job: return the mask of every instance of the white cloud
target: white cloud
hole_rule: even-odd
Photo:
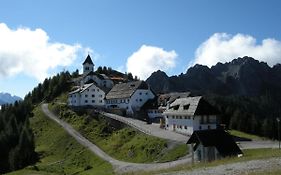
[[[83,47],[78,44],[70,45],[62,43],[56,42],[51,42],[48,35],[44,30],[40,29],[31,30],[31,29],[22,27],[15,29],[10,29],[5,23],[0,23],[0,77],[10,76],[22,73],[36,78],[39,80],[41,80],[48,76],[48,70],[56,68],[58,66],[68,66],[76,59],[78,52],[83,51]],[[92,50],[87,48],[89,52]]]
[[[228,62],[238,57],[249,56],[261,61],[267,62],[271,66],[277,63],[281,63],[281,42],[275,39],[269,38],[262,40],[261,44],[257,43],[255,38],[249,35],[240,34],[232,35],[224,33],[215,33],[207,40],[198,47],[195,54],[195,59],[191,64],[201,64],[209,66],[215,65],[218,61],[223,63]]]
[[[134,75],[136,75],[142,79],[145,79],[149,77],[151,73],[155,71],[160,69],[164,71],[166,71],[170,69],[175,67],[175,63],[177,55],[175,51],[174,50],[170,51],[166,51],[162,48],[152,46],[142,45],[139,50],[133,53],[127,60],[127,72],[131,72]]]

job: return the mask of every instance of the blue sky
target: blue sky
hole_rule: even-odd
[[[279,55],[281,51],[281,22],[281,1],[275,0],[214,0],[210,1],[206,0],[152,0],[122,0],[118,1],[114,0],[83,0],[79,1],[69,0],[62,0],[58,1],[52,0],[44,1],[22,0],[2,0],[0,9],[0,53],[0,91],[9,92],[22,97],[44,78],[66,69],[72,71],[77,68],[81,70],[81,64],[89,51],[96,66],[109,66],[124,72],[129,71],[143,79],[158,69],[164,69],[168,75],[176,75],[186,71],[188,67],[197,63],[211,66],[218,62],[227,62],[238,56],[249,55],[273,65],[280,62]],[[32,40],[28,39],[29,33]],[[11,44],[6,46],[7,41]]]

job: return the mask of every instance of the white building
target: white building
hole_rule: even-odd
[[[148,84],[143,81],[133,81],[135,82],[124,83],[118,84],[113,87],[106,96],[106,104],[107,108],[114,108],[125,109],[128,115],[134,114],[134,111],[139,111],[142,106],[148,101],[146,100],[152,99],[155,97],[154,93],[153,93],[148,85]]]
[[[92,71],[91,71],[85,75],[83,75],[82,79],[80,81],[80,85],[91,83],[95,82],[98,86],[108,88],[112,88],[114,84],[112,80],[110,78],[103,74],[99,74]]]
[[[165,127],[166,129],[174,131],[188,135],[190,135],[196,130],[217,129],[217,114],[218,114],[217,110],[213,107],[200,96],[197,97],[193,97],[181,98],[177,99],[171,104],[167,106],[167,108],[163,114],[163,115],[165,119]]]
[[[147,109],[148,116],[151,120],[163,118],[163,113],[166,109],[167,108],[167,104],[171,104],[173,102],[177,99],[180,98],[189,97],[190,93],[191,92],[174,92],[170,93],[164,94],[159,95],[156,102],[155,101],[149,104],[147,104]]]
[[[89,72],[93,72],[94,70],[94,64],[90,56],[91,55],[88,55],[83,63],[83,74],[85,75],[89,73]]]
[[[105,99],[106,90],[103,89],[94,83],[89,83],[91,84],[86,84],[80,87],[76,90],[69,93],[68,102],[69,106],[88,106],[103,107],[105,106],[105,102],[104,97]]]
[[[112,88],[114,84],[112,80],[110,78],[103,74],[99,74],[94,72],[94,64],[90,56],[88,55],[83,63],[83,76],[76,81],[80,81],[79,85],[80,84],[82,86],[85,84],[87,84],[95,82],[98,86],[108,88]]]

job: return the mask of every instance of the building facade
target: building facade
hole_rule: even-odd
[[[139,111],[143,105],[148,101],[146,100],[152,99],[155,97],[154,93],[153,93],[148,85],[143,81],[136,81],[132,82],[126,83],[121,83],[114,86],[109,92],[106,96],[106,104],[107,108],[117,108],[126,110],[126,113],[130,115],[135,113],[133,112],[138,111]]]
[[[188,135],[192,135],[193,131],[199,130],[216,129],[217,127],[217,110],[214,108],[200,96],[198,97],[194,97],[180,98],[175,100],[172,104],[168,105],[166,110],[165,110],[163,114],[165,121],[165,128],[173,131]]]
[[[106,91],[101,88],[93,83],[89,83],[91,84],[86,84],[82,86],[78,89],[69,93],[68,100],[68,105],[71,106],[77,106],[75,107],[82,106],[87,106],[104,107],[105,105],[105,100],[104,100]]]

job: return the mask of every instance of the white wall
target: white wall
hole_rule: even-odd
[[[70,94],[68,100],[68,104],[71,106],[83,106],[87,105],[96,106],[104,106],[105,104],[105,99],[104,101],[105,96],[105,92],[99,88],[97,87],[93,84],[93,85],[81,93],[78,93]]]
[[[81,97],[80,104],[82,106],[88,105],[97,106],[104,106],[105,104],[104,97],[105,99],[105,93],[99,88],[93,85],[81,93]]]
[[[97,85],[101,87],[112,88],[114,84],[112,80],[108,79],[104,80],[99,79],[96,75],[89,75],[85,77],[81,80],[80,85],[82,86],[88,81],[92,79]]]
[[[166,129],[173,131],[179,132],[185,134],[190,135],[196,130],[217,129],[216,128],[216,116],[209,116],[209,121],[208,124],[206,120],[202,123],[200,123],[200,120],[201,116],[195,116],[193,120],[193,116],[181,115],[177,115],[176,113],[174,114],[165,114],[165,119]],[[208,116],[204,116],[205,118]]]
[[[146,103],[148,99],[152,99],[154,98],[154,94],[150,91],[152,90],[137,89],[133,95],[132,95],[130,99],[129,98],[115,99],[111,99],[107,100],[107,104],[106,104],[108,108],[111,108],[113,104],[117,106],[117,108],[126,109],[126,110],[128,114],[132,114],[134,110],[138,111],[144,104],[145,103]]]
[[[91,64],[87,63],[83,65],[83,74],[86,74],[92,71],[94,71],[94,66]]]
[[[151,90],[139,89],[137,89],[133,95],[131,97],[130,103],[132,107],[133,110],[139,110],[144,104],[145,103],[150,99],[153,99],[154,97],[154,95]]]
[[[70,94],[68,97],[68,104],[71,106],[80,106],[80,93],[73,93],[75,94]]]

